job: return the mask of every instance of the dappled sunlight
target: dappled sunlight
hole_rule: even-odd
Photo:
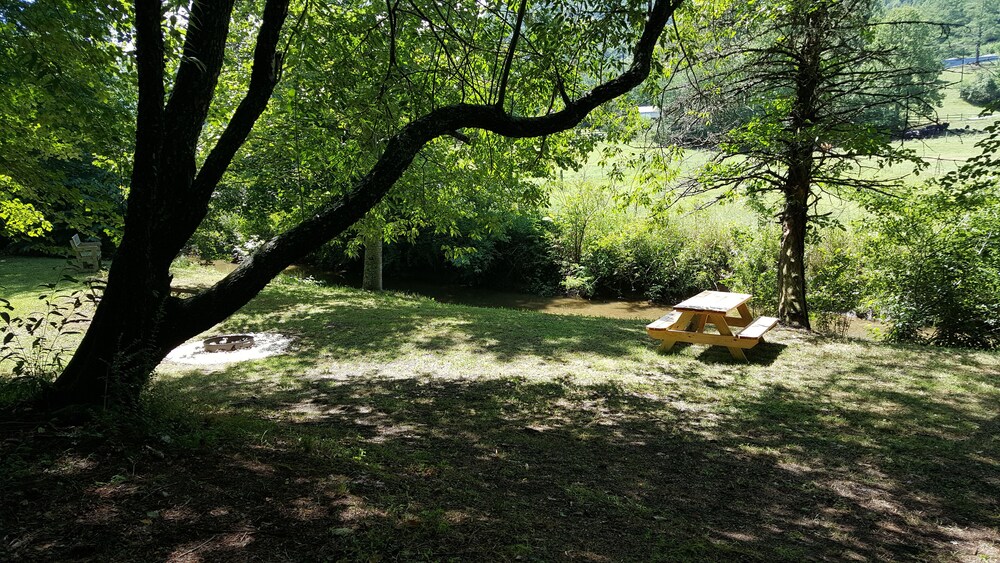
[[[220,556],[222,552],[241,550],[251,544],[254,540],[253,533],[245,531],[231,533],[215,534],[203,541],[186,542],[180,545],[173,551],[167,554],[166,561],[170,563],[190,563],[203,561],[205,555],[215,554]]]
[[[108,524],[118,520],[123,516],[116,506],[109,504],[101,504],[94,507],[90,510],[82,513],[77,517],[75,521],[81,524],[98,526]]]
[[[56,459],[50,468],[45,472],[57,475],[71,476],[78,473],[88,471],[93,469],[97,466],[97,462],[89,456],[82,456],[71,453],[66,453]]]
[[[698,389],[701,376],[682,375],[654,384],[641,382],[586,384],[573,380],[392,378],[275,378],[270,387],[260,380],[248,391],[234,374],[189,372],[161,381],[183,403],[210,387],[210,396],[232,414],[211,414],[222,423],[229,417],[272,412],[272,423],[244,438],[253,448],[210,447],[198,453],[198,479],[172,454],[163,464],[142,456],[134,474],[89,490],[79,502],[91,505],[81,523],[99,529],[124,526],[146,531],[125,541],[141,543],[144,536],[173,546],[161,556],[167,560],[250,559],[279,551],[351,559],[374,550],[404,559],[418,558],[420,544],[431,554],[459,553],[461,558],[512,558],[525,553],[543,559],[574,556],[580,560],[773,558],[877,559],[927,556],[964,557],[995,552],[996,481],[986,482],[999,461],[984,432],[995,432],[995,424],[981,417],[979,436],[918,432],[926,419],[969,420],[965,413],[920,393],[885,394],[879,382],[864,383],[834,370],[777,387],[767,379],[714,375],[714,401]],[[84,481],[109,480],[101,463],[82,468]],[[63,553],[59,543],[43,548],[45,538],[35,537],[27,543],[48,553]],[[950,452],[948,467],[933,467],[938,452]],[[55,513],[49,535],[59,527]]]
[[[621,358],[634,352],[636,343],[646,341],[641,323],[586,317],[566,317],[511,310],[442,305],[422,297],[394,294],[373,297],[353,290],[324,287],[310,289],[310,299],[294,303],[294,289],[290,295],[269,295],[269,307],[274,308],[273,300],[290,301],[276,313],[270,308],[267,314],[257,312],[254,301],[222,326],[225,331],[279,331],[300,336],[297,349],[301,353],[317,352],[337,361],[362,355],[370,361],[389,362],[411,355],[414,351],[460,353],[472,355],[487,353],[496,361],[507,363],[530,357],[558,360],[581,354]],[[319,302],[314,298],[317,290],[329,296],[328,300]]]
[[[931,463],[937,451],[948,452],[952,472],[993,470],[998,460],[977,449],[955,461],[953,454],[970,436],[948,430],[949,419],[962,419],[964,427],[983,418],[954,409],[963,392],[933,394],[916,384],[905,393],[891,393],[885,382],[828,369],[816,378],[807,375],[790,386],[770,382],[780,374],[764,371],[761,379],[748,379],[745,367],[697,377],[717,393],[714,398],[693,388],[690,375],[664,367],[667,376],[646,390],[621,383],[583,384],[570,377],[557,380],[498,379],[462,380],[391,377],[304,380],[295,394],[318,409],[308,420],[338,434],[357,435],[363,444],[387,448],[393,456],[448,451],[439,465],[409,462],[402,474],[434,479],[456,478],[450,465],[458,462],[474,476],[491,475],[516,491],[522,511],[530,498],[564,514],[574,528],[592,514],[619,520],[637,517],[655,529],[664,506],[712,523],[697,552],[708,553],[720,548],[751,554],[792,537],[789,554],[830,553],[839,558],[881,558],[893,553],[963,548],[938,522],[943,512],[989,521],[991,497],[974,482],[951,481],[948,486],[964,492],[966,500],[959,504],[934,481],[886,460],[909,449],[921,452],[921,466]],[[469,503],[493,489],[466,482]],[[600,489],[572,483],[589,474]],[[733,412],[719,405],[735,405]]]
[[[442,306],[421,298],[394,295],[354,299],[331,289],[329,303],[305,303],[292,286],[281,314],[249,308],[219,328],[227,332],[278,331],[296,336],[287,354],[222,366],[161,366],[149,396],[170,424],[132,452],[82,455],[71,444],[17,489],[12,502],[42,503],[65,498],[37,529],[10,522],[15,553],[50,559],[109,556],[99,538],[115,530],[125,551],[161,546],[152,558],[181,561],[265,559],[277,552],[296,559],[356,560],[378,552],[387,559],[533,560],[971,559],[996,553],[1000,455],[997,443],[1000,359],[995,354],[861,343],[778,329],[741,364],[723,349],[681,345],[669,354],[658,353],[638,322]],[[62,535],[68,521],[89,531],[77,538]]]
[[[755,439],[780,460],[779,467],[809,476],[814,486],[834,496],[827,518],[842,524],[859,518],[868,525],[849,528],[855,544],[868,538],[867,544],[885,546],[895,552],[917,549],[916,537],[948,553],[964,551],[963,542],[945,529],[956,520],[967,526],[988,525],[997,507],[998,484],[983,480],[1000,457],[989,429],[996,429],[996,414],[948,382],[960,377],[953,373],[908,372],[890,376],[901,367],[887,362],[879,371],[881,378],[857,378],[838,373],[836,368],[819,377],[805,378],[797,389],[775,388],[742,400],[738,407],[744,418],[736,427],[752,426],[780,430],[769,434],[756,433]],[[996,399],[997,387],[974,399]],[[877,549],[865,557],[881,556]],[[1000,540],[994,529],[991,542]],[[864,554],[856,544],[852,551]],[[936,379],[928,388],[927,381]]]

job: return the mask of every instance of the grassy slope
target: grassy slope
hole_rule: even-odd
[[[961,132],[957,134],[923,140],[900,141],[903,147],[911,149],[928,163],[928,167],[916,175],[912,164],[898,164],[881,169],[866,166],[858,171],[860,177],[906,178],[907,182],[918,184],[954,171],[960,164],[979,153],[976,143],[985,138],[982,129],[995,121],[994,117],[979,117],[982,108],[971,105],[960,97],[959,92],[963,80],[967,80],[974,70],[968,69],[964,75],[958,69],[943,71],[941,78],[947,84],[944,88],[944,98],[938,112],[939,119],[950,123],[951,130]],[[570,190],[582,183],[609,183],[606,169],[601,163],[601,147],[597,148],[578,171],[567,171],[562,176]],[[737,201],[733,204],[713,207],[697,213],[696,222],[704,220],[715,223],[742,224],[754,221],[753,213]],[[831,213],[845,222],[859,217],[865,212],[851,202],[838,201],[826,196],[820,203],[820,213]],[[689,176],[707,161],[711,153],[704,150],[687,150],[678,165],[681,178]],[[626,176],[616,189],[631,190],[640,182],[637,176]],[[703,196],[680,207],[689,209],[708,200],[708,196]],[[637,151],[644,150],[639,147],[623,147],[623,158],[628,158]],[[671,182],[663,182],[668,187]]]
[[[40,438],[37,433],[0,442],[0,488],[17,492],[0,500],[1,557],[41,558],[158,559],[270,560],[585,560],[589,561],[870,559],[989,560],[999,557],[1000,357],[996,354],[829,340],[779,329],[748,365],[732,363],[725,351],[687,346],[670,355],[657,354],[638,321],[573,317],[447,305],[408,295],[377,295],[280,279],[219,330],[278,331],[296,336],[293,350],[284,356],[212,369],[163,364],[152,391],[156,430],[138,445],[89,450],[79,432]],[[212,273],[187,267],[177,277],[209,279]]]
[[[971,64],[964,67],[959,67],[943,71],[940,78],[947,84],[944,90],[944,98],[938,112],[940,119],[952,123],[952,127],[963,127],[968,122],[972,123],[979,122],[980,125],[972,124],[974,128],[981,129],[983,122],[990,123],[996,118],[980,118],[981,108],[968,103],[960,95],[960,90],[963,82],[971,79],[979,71]],[[993,64],[985,64],[983,72],[997,72]]]

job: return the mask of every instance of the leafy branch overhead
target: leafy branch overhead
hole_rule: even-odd
[[[376,149],[368,169],[353,167],[352,178],[329,190],[330,196],[296,224],[261,245],[236,271],[200,294],[185,300],[169,297],[170,263],[207,215],[210,200],[240,148],[264,112],[281,76],[287,54],[280,48],[301,38],[282,34],[289,9],[288,0],[268,0],[259,16],[246,90],[219,130],[209,130],[216,142],[203,144],[227,56],[235,2],[193,2],[188,12],[183,51],[170,85],[165,82],[167,68],[161,4],[153,0],[138,0],[135,10],[135,37],[138,92],[135,153],[123,241],[111,269],[107,289],[78,352],[57,381],[49,397],[54,402],[73,402],[134,401],[155,364],[174,346],[234,313],[287,265],[353,226],[387,195],[423,148],[435,139],[471,128],[514,139],[549,136],[577,126],[597,107],[629,92],[647,78],[661,34],[681,0],[662,0],[625,6],[603,2],[580,14],[572,1],[520,7],[515,13],[500,5],[459,4],[451,7],[414,1],[383,6],[364,4],[339,8],[352,18],[370,21],[371,28],[361,33],[325,37],[358,54],[389,39],[385,58],[355,57],[356,69],[385,64],[381,71],[369,72],[382,99],[389,99],[388,79],[407,84],[414,102],[372,106],[396,116],[382,121],[386,133],[361,142]],[[324,33],[310,26],[323,20],[300,14],[302,38]],[[547,104],[527,94],[543,83],[552,95]],[[351,66],[333,70],[328,79],[350,75]],[[322,90],[322,83],[298,84],[297,88]],[[428,47],[410,50],[403,48],[408,42]],[[623,54],[608,62],[609,48]],[[429,55],[419,59],[407,60],[408,54]],[[454,44],[444,37],[463,38]]]

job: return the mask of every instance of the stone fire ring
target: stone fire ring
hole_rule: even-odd
[[[247,334],[237,334],[235,335],[224,335],[205,339],[203,343],[204,350],[207,352],[226,352],[250,348],[254,346],[254,336]]]

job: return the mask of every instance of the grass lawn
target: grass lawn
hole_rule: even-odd
[[[0,256],[0,296],[8,302],[9,309],[0,302],[0,313],[25,320],[30,324],[40,321],[29,335],[22,328],[14,330],[15,338],[6,344],[0,357],[5,357],[8,350],[16,349],[16,353],[5,362],[0,362],[0,377],[10,374],[20,360],[25,360],[29,366],[34,366],[29,373],[58,371],[82,339],[82,327],[92,315],[94,308],[90,286],[91,282],[107,276],[107,272],[82,272],[67,259],[45,258],[25,258]],[[6,316],[0,316],[0,338],[6,339],[9,327]],[[62,331],[52,327],[62,325]]]
[[[0,296],[10,301],[16,315],[23,315],[43,308],[44,304],[39,298],[40,294],[51,295],[53,291],[43,285],[55,283],[63,293],[84,289],[84,283],[67,283],[62,277],[67,276],[79,279],[81,282],[93,274],[89,272],[82,273],[71,265],[69,260],[54,258],[33,258],[29,259],[9,256],[0,256]]]
[[[947,84],[943,89],[944,98],[938,111],[939,120],[951,123],[951,128],[961,128],[967,124],[980,129],[984,126],[995,121],[996,117],[980,118],[983,108],[969,103],[960,97],[960,93],[963,83],[972,80],[978,72],[988,72],[992,74],[996,72],[995,63],[984,63],[981,69],[974,65],[966,65],[944,70],[939,78]]]
[[[1000,354],[884,345],[779,330],[743,364],[731,362],[726,351],[688,345],[663,356],[643,332],[644,320],[607,319],[449,305],[405,294],[374,294],[280,278],[217,331],[279,332],[295,337],[288,354],[210,368],[163,363],[150,389],[147,412],[130,420],[129,429],[0,426],[0,560],[346,561],[523,561],[940,560],[987,561],[1000,559]],[[177,271],[178,281],[211,279],[213,272],[187,266]]]

